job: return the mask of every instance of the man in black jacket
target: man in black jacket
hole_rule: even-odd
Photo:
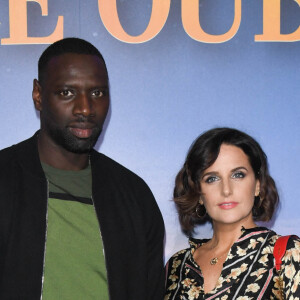
[[[142,179],[106,156],[97,152],[93,148],[100,134],[109,106],[109,89],[107,69],[103,58],[97,49],[86,41],[75,38],[67,38],[53,44],[46,49],[40,58],[38,80],[34,79],[33,98],[35,108],[40,112],[41,128],[32,138],[0,151],[0,299],[99,299],[158,300],[163,298],[163,247],[164,229],[162,217],[151,192]]]

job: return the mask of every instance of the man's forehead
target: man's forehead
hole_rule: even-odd
[[[90,62],[92,58],[96,63],[99,63],[105,67],[105,63],[104,63],[103,59],[102,59],[96,55],[88,54],[84,54],[68,52],[67,53],[59,54],[50,58],[47,64],[47,66],[59,63],[59,64],[64,63],[66,63],[72,61],[79,61],[84,63],[86,60],[86,62]]]
[[[65,53],[52,57],[46,65],[45,71],[46,79],[49,76],[53,77],[53,76],[65,74],[65,76],[70,76],[74,70],[89,70],[93,72],[99,76],[104,77],[108,80],[108,76],[106,66],[103,60],[96,55],[86,54],[69,53]]]

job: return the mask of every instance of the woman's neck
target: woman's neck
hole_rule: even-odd
[[[211,240],[209,241],[207,247],[208,245],[210,249],[218,249],[219,252],[225,251],[230,249],[232,245],[236,242],[241,235],[242,233],[242,228],[246,228],[247,229],[256,227],[256,224],[253,222],[248,222],[250,223],[244,225],[240,224],[213,224],[213,236]]]

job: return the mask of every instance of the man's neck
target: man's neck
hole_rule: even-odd
[[[38,140],[38,148],[40,160],[44,163],[58,169],[76,171],[84,169],[88,166],[89,162],[89,154],[87,153],[80,154],[71,152],[65,149],[54,144],[43,138],[43,135],[39,135]]]

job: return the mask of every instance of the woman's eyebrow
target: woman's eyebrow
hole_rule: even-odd
[[[216,171],[209,171],[211,172],[204,173],[201,177],[202,179],[206,176],[211,175],[218,175],[218,172]]]
[[[235,171],[243,169],[243,170],[247,171],[249,170],[245,167],[241,166],[239,167],[237,167],[231,170],[231,172],[235,172]]]

